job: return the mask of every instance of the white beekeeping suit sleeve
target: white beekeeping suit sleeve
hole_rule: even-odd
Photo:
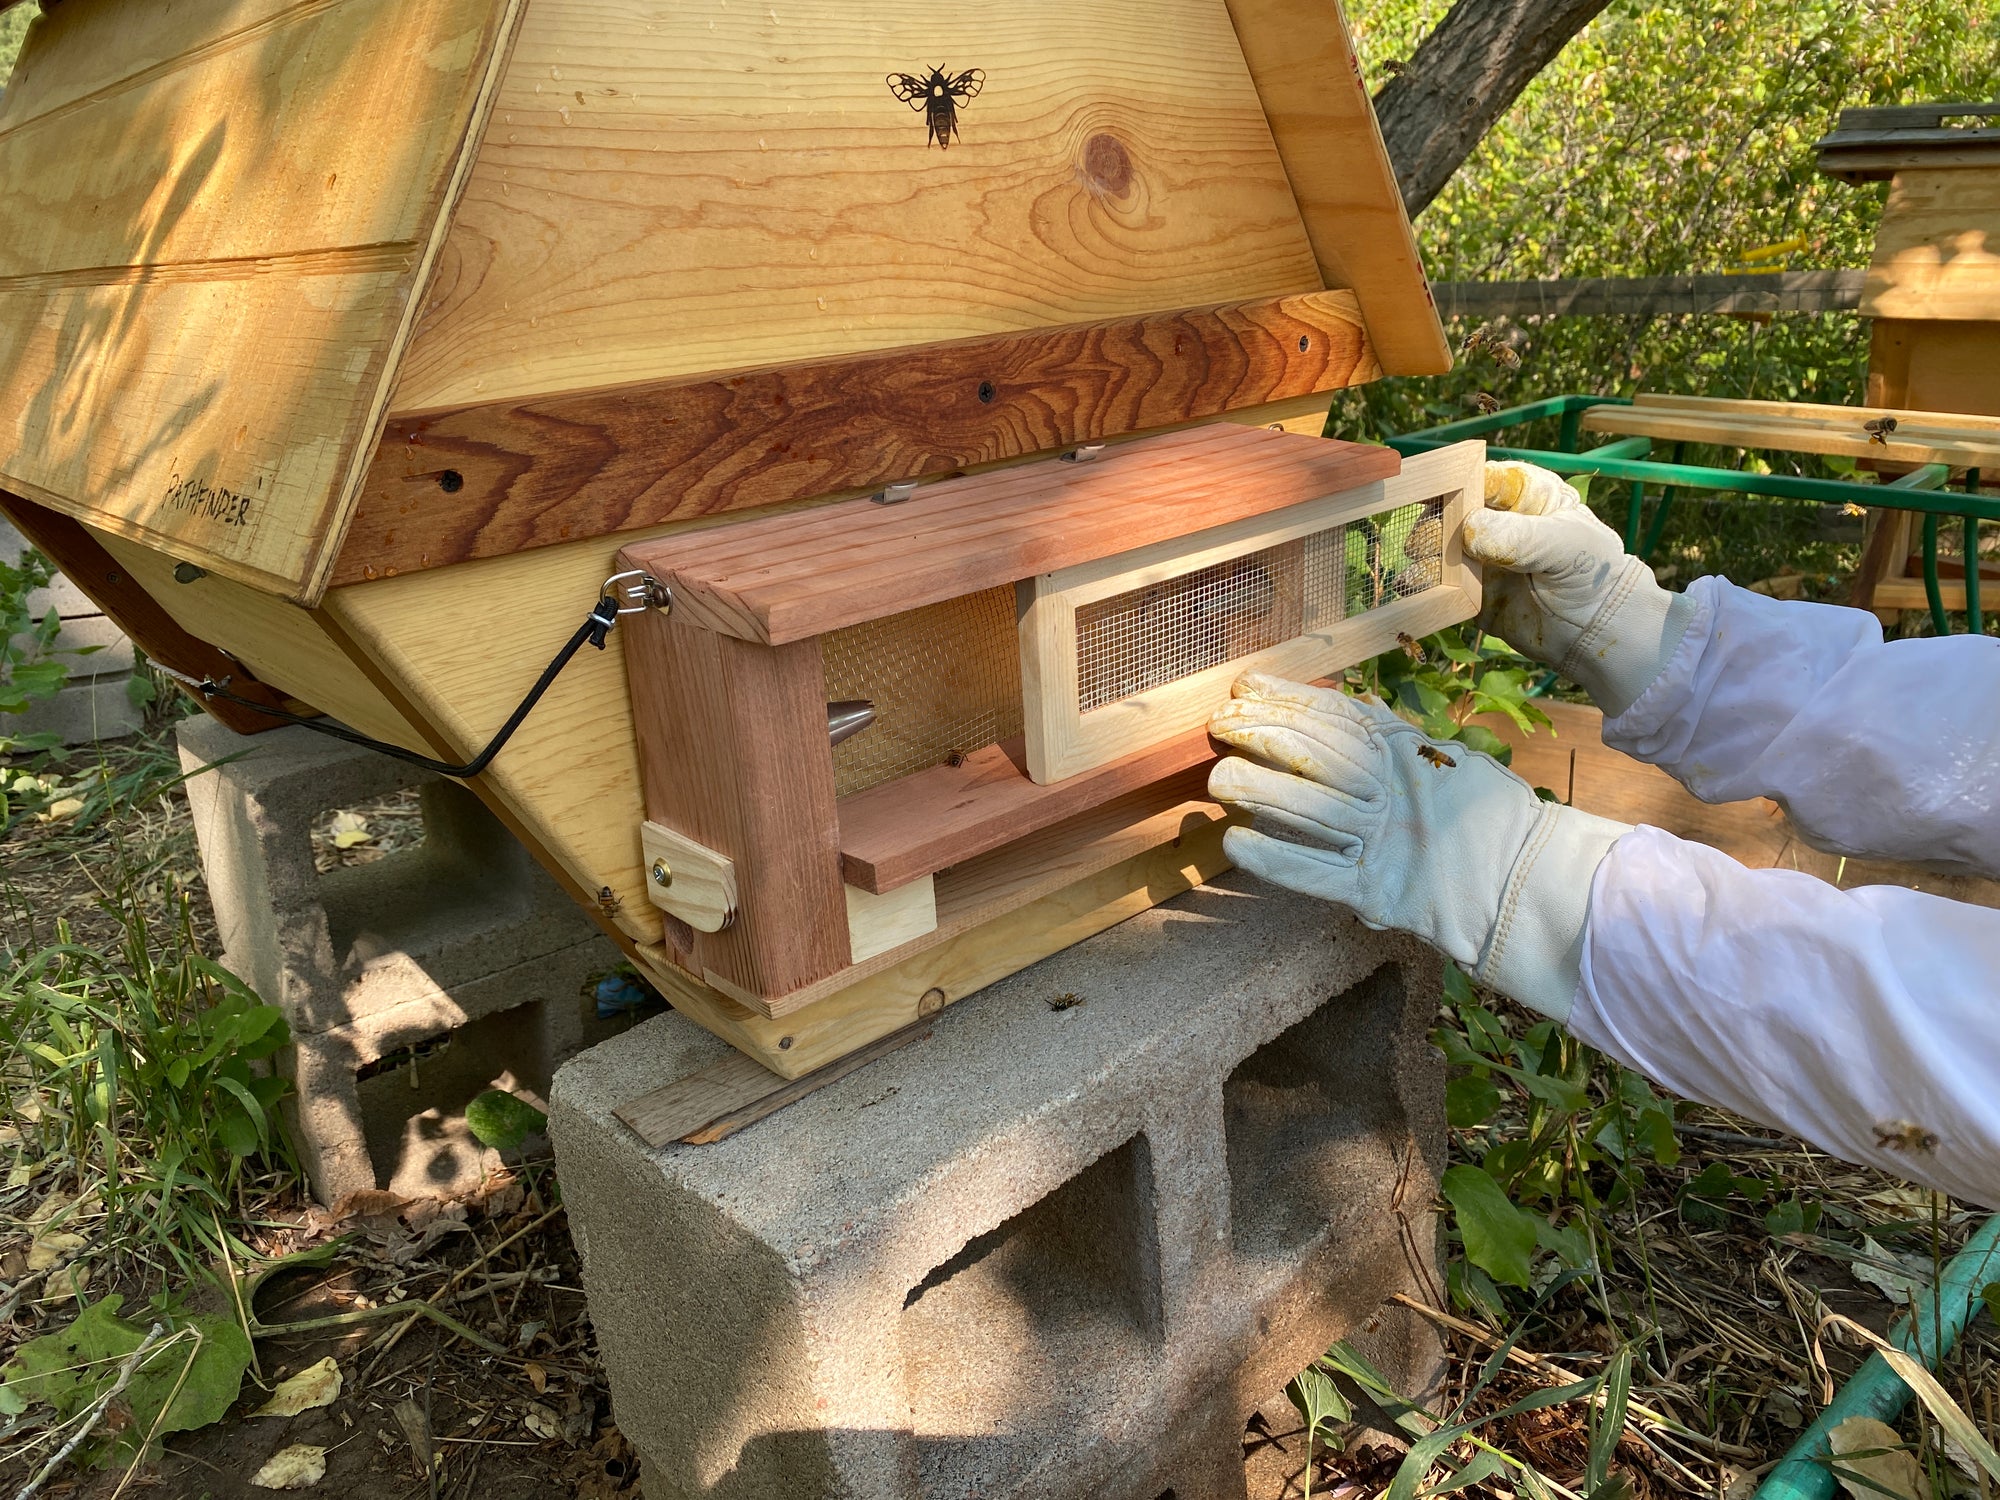
[[[1588,906],[1581,982],[1567,1023],[1574,1035],[1677,1092],[1782,1128],[1837,1156],[1876,1165],[1973,1201],[2000,1206],[2000,912],[1889,886],[1844,890],[1796,872],[1747,869],[1716,851],[1643,827],[1618,840],[1595,872]],[[1963,873],[2000,874],[2000,641],[1968,636],[1884,643],[1874,617],[1858,611],[1769,600],[1711,577],[1688,590],[1697,612],[1664,670],[1628,710],[1605,722],[1605,742],[1665,768],[1706,801],[1769,797],[1785,806],[1810,842],[1837,852],[1902,859]]]
[[[1833,853],[1903,860],[1954,873],[2000,876],[2000,639],[1968,635],[1884,642],[1876,618],[1859,610],[1772,600],[1714,578],[1702,578],[1686,591],[1693,619],[1661,673],[1628,709],[1604,722],[1604,743],[1666,770],[1708,803],[1767,796],[1785,807],[1808,842]]]
[[[1718,851],[1642,826],[1616,840],[1591,880],[1581,978],[1566,1024],[1573,1035],[1674,1091],[1782,1129],[1837,1157],[1874,1165],[1974,1202],[2000,1208],[2000,912],[1888,885],[1842,890],[1802,872],[1748,869]]]

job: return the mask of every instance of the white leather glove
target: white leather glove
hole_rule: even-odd
[[[1485,466],[1485,509],[1468,516],[1462,532],[1465,553],[1486,567],[1480,626],[1522,653],[1557,670],[1586,689],[1608,718],[1631,706],[1662,671],[1694,615],[1693,602],[1660,587],[1646,562],[1625,552],[1620,537],[1591,512],[1571,486],[1554,473],[1517,461],[1489,461]]]
[[[1211,716],[1210,734],[1256,759],[1225,757],[1209,776],[1210,795],[1251,812],[1260,827],[1228,829],[1224,848],[1236,865],[1278,885],[1351,907],[1368,926],[1414,932],[1492,987],[1560,1021],[1566,1020],[1581,977],[1582,938],[1592,874],[1627,826],[1539,799],[1527,784],[1490,757],[1455,743],[1433,741],[1378,701],[1252,673],[1235,683],[1232,700]]]

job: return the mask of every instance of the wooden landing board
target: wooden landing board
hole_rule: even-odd
[[[385,409],[390,385],[524,0],[194,0],[168,7],[113,0],[66,0],[33,23],[0,110],[0,484],[75,518],[261,589],[310,602],[322,589]]]
[[[1959,466],[2000,467],[2000,426],[1987,419],[1935,412],[1886,411],[1868,408],[1815,407],[1742,401],[1710,402],[1700,398],[1640,398],[1633,406],[1593,406],[1582,415],[1582,430],[1756,449],[1825,453],[1911,464],[1941,462]],[[1898,425],[1884,443],[1873,442],[1862,424],[1883,415],[1895,415]]]
[[[1129,792],[1213,761],[1221,753],[1203,730],[1169,739],[1099,768],[1046,787],[1029,780],[1021,738],[972,752],[959,765],[942,765],[852,794],[838,802],[843,879],[851,886],[879,893],[986,853]]]
[[[1353,385],[1379,374],[1353,292],[1338,291],[1236,303],[837,357],[723,375],[702,375],[495,402],[392,419],[363,485],[362,497],[333,576],[337,586],[758,506],[814,499],[943,474]]]
[[[1865,317],[1966,321],[2000,321],[2000,163],[1983,168],[1909,169],[1896,172],[1878,229],[1861,305]]]
[[[414,411],[910,346],[951,339],[1323,289],[1319,269],[1223,0],[1020,0],[1014,5],[939,5],[927,0],[797,0],[778,6],[715,0],[533,0],[394,402],[396,411]],[[947,149],[891,87],[893,74],[978,71],[978,93],[959,99]]]
[[[674,620],[773,645],[790,642],[1242,518],[1355,488],[1396,474],[1401,462],[1391,450],[1221,423],[1112,446],[1092,462],[1044,461],[927,486],[906,502],[879,505],[863,499],[626,547],[619,567],[647,570],[672,589]]]

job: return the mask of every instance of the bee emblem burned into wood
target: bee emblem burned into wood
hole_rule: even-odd
[[[958,137],[957,107],[977,96],[983,86],[984,70],[974,68],[949,76],[940,68],[934,67],[921,76],[904,73],[888,74],[886,81],[891,92],[915,111],[923,111],[927,125],[927,141],[945,149]]]
[[[1457,763],[1453,758],[1433,746],[1426,744],[1419,746],[1417,752],[1422,759],[1437,769],[1454,768]]]

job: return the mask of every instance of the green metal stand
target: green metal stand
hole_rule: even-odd
[[[1963,493],[1944,492],[1950,466],[1930,463],[1890,483],[1870,483],[1718,469],[1682,463],[1687,444],[1676,443],[1671,461],[1652,459],[1650,438],[1627,438],[1578,451],[1583,413],[1593,406],[1631,405],[1629,398],[1565,394],[1389,439],[1387,444],[1407,456],[1473,437],[1485,438],[1522,424],[1553,418],[1559,422],[1558,449],[1488,446],[1489,458],[1527,461],[1563,474],[1598,477],[1630,483],[1624,531],[1626,549],[1649,558],[1661,539],[1672,506],[1684,489],[1769,498],[1902,509],[1922,514],[1924,580],[1934,625],[1940,635],[1949,632],[1937,575],[1937,525],[1940,516],[1957,516],[1965,526],[1966,612],[1970,631],[1984,633],[1977,559],[1978,526],[1981,521],[2000,521],[2000,499],[1980,496],[1978,470],[1968,472]],[[1660,497],[1649,527],[1643,523],[1648,486],[1660,486]]]

